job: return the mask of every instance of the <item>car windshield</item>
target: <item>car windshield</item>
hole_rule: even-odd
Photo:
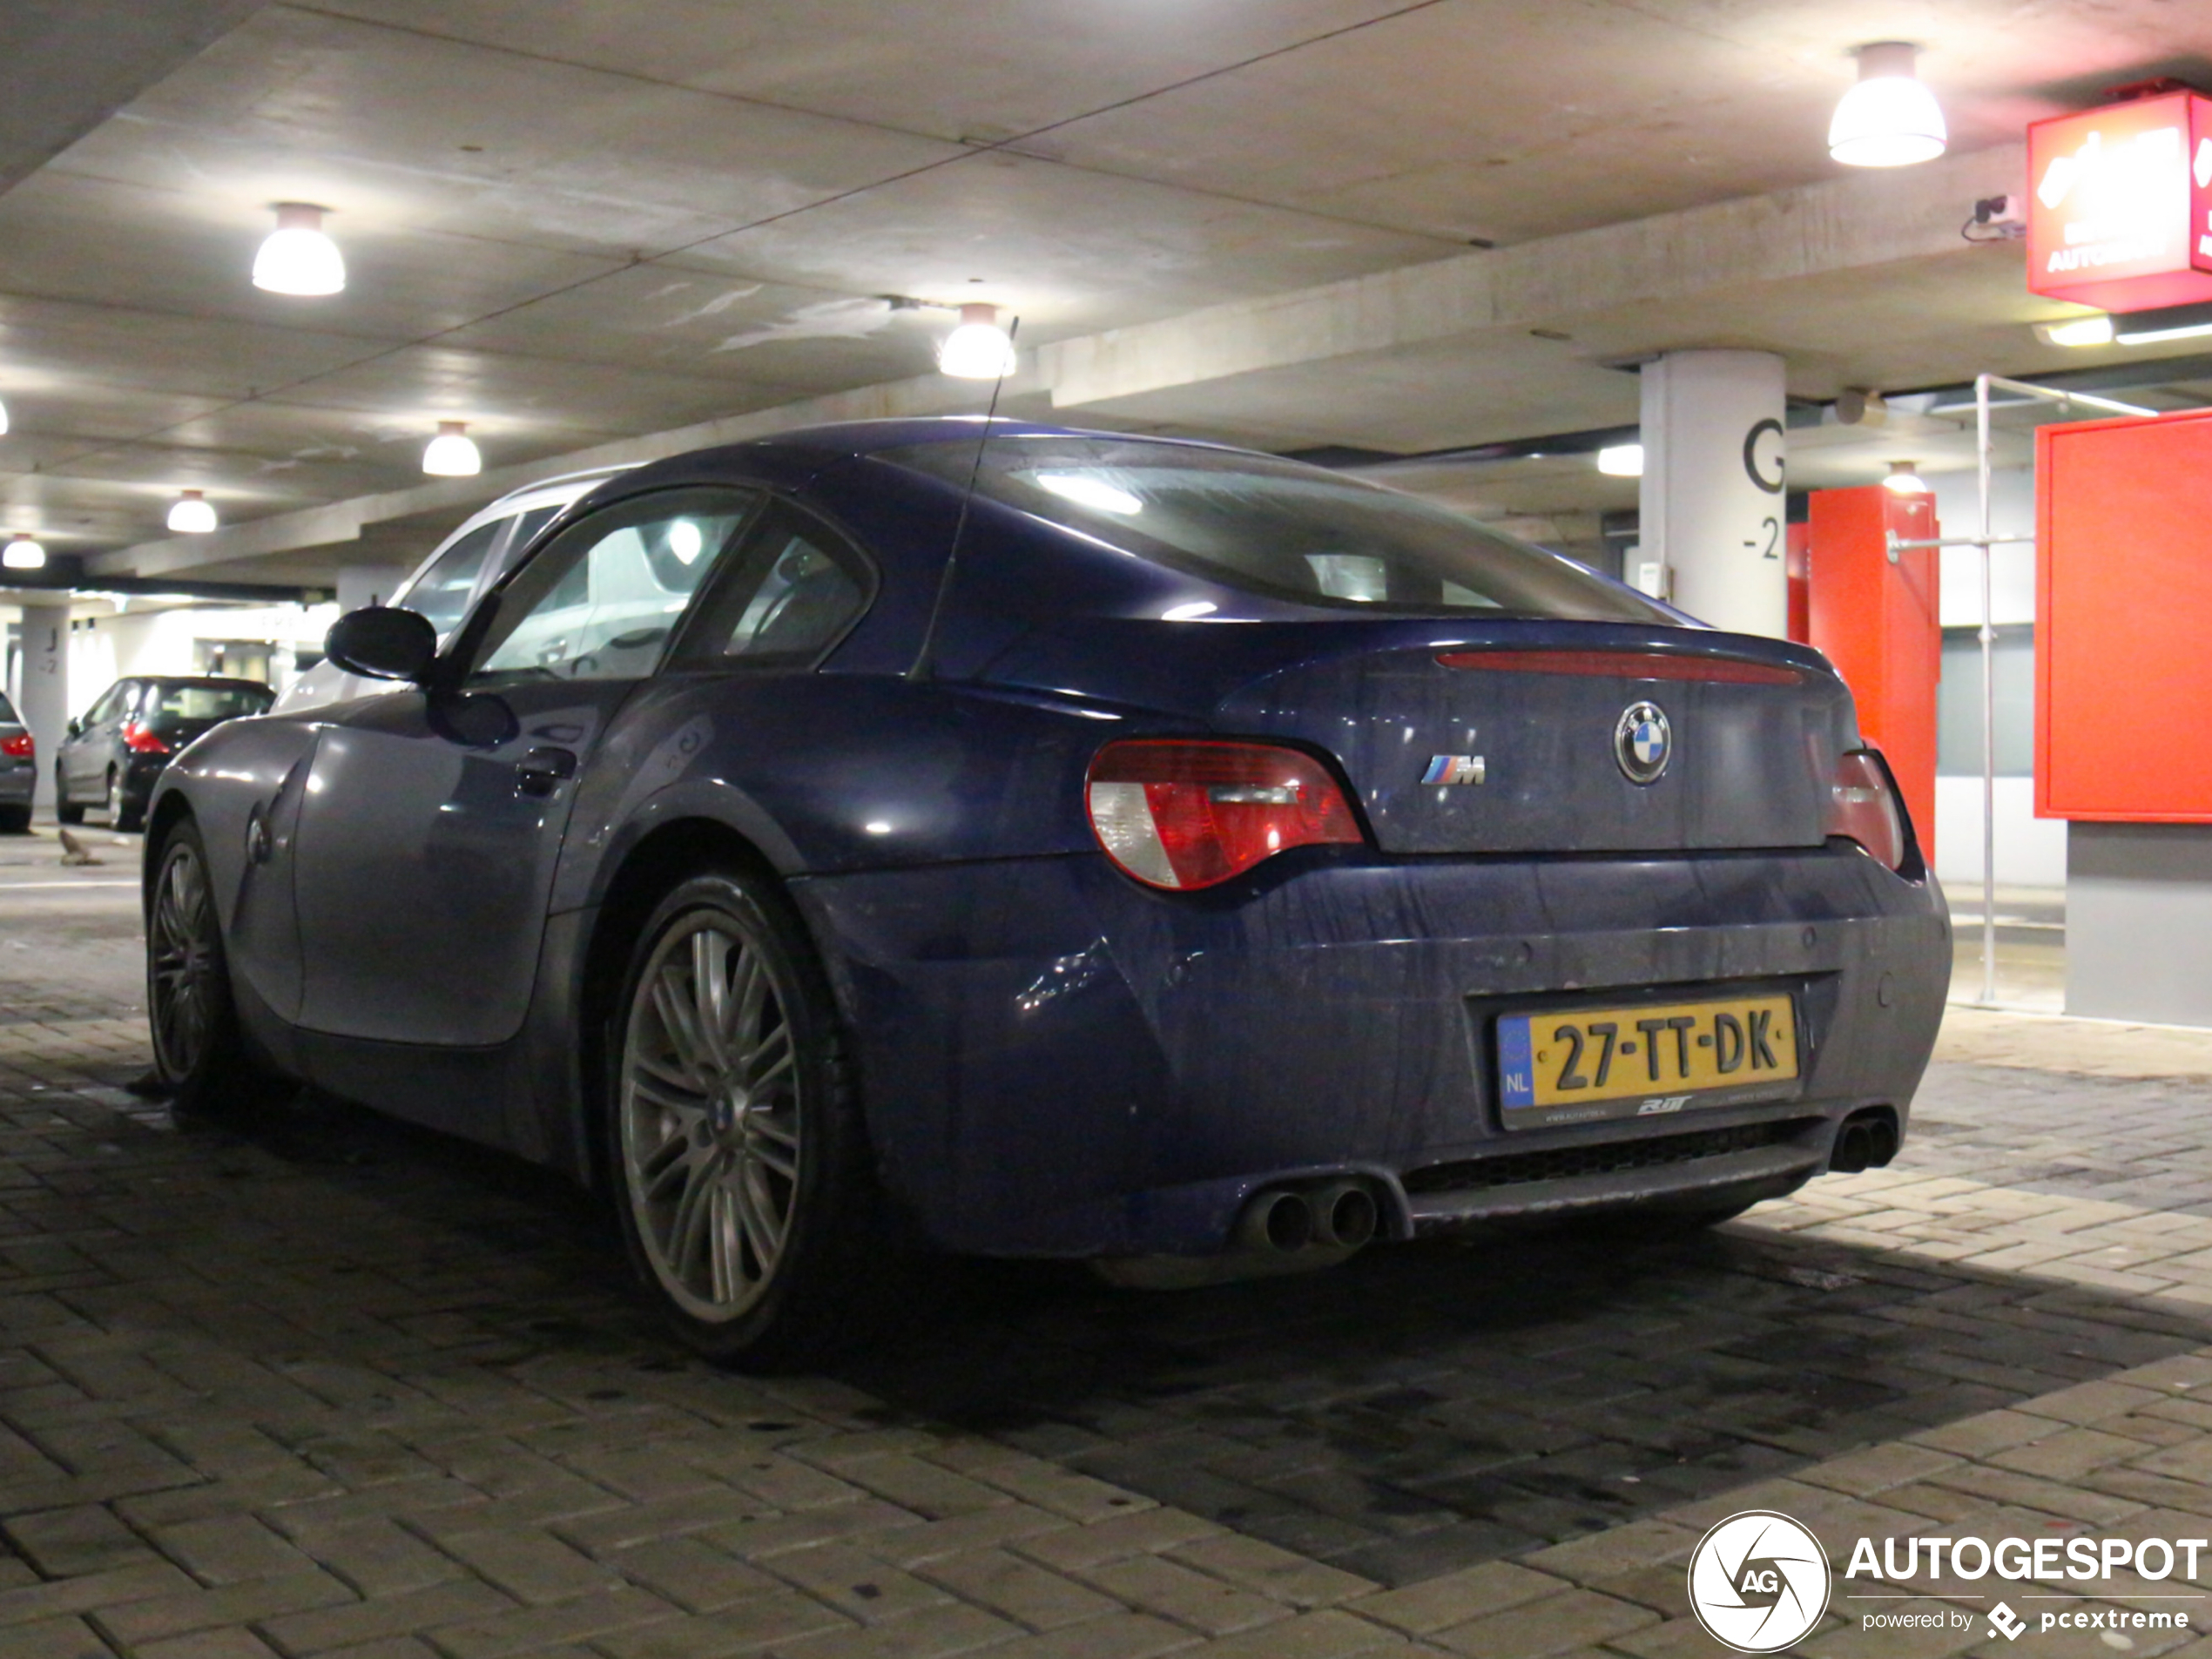
[[[973,468],[978,493],[1148,561],[1248,593],[1317,606],[1646,623],[1678,621],[1665,610],[1567,558],[1501,534],[1465,516],[1406,495],[1299,463],[1240,451],[1129,439],[1043,435],[1002,437],[988,443],[979,469],[974,445],[943,442],[892,448],[883,457],[965,487]]]
[[[216,721],[263,712],[270,706],[273,694],[267,688],[247,685],[155,685],[150,688],[143,717],[149,724],[183,721]]]

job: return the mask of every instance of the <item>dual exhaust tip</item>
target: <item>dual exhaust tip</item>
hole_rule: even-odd
[[[1830,1172],[1848,1174],[1889,1165],[1898,1149],[1899,1138],[1895,1116],[1886,1107],[1865,1109],[1846,1119],[1836,1136],[1829,1163]]]
[[[1110,1284],[1131,1289],[1182,1290],[1329,1268],[1349,1258],[1376,1237],[1383,1219],[1375,1187],[1359,1179],[1322,1177],[1297,1185],[1266,1188],[1247,1201],[1238,1217],[1228,1251],[1211,1256],[1154,1255],[1096,1258],[1091,1271]]]
[[[1374,1238],[1381,1217],[1372,1190],[1358,1181],[1336,1181],[1309,1188],[1283,1188],[1264,1191],[1250,1202],[1237,1229],[1237,1243],[1244,1248],[1284,1256],[1297,1256],[1311,1251],[1348,1256]]]

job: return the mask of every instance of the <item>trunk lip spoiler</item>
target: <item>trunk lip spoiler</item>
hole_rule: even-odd
[[[1434,661],[1447,669],[1642,680],[1800,686],[1812,678],[1805,669],[1791,664],[1720,653],[1668,651],[1630,646],[1563,648],[1538,646],[1492,646],[1436,651]]]

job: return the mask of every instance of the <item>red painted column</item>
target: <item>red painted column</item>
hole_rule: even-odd
[[[1941,664],[1938,553],[1935,549],[1889,550],[1886,531],[1907,540],[1932,540],[1939,536],[1932,496],[1902,494],[1877,485],[1811,493],[1807,541],[1809,642],[1827,655],[1853,691],[1863,738],[1884,752],[1902,791],[1925,857],[1933,860],[1938,689]]]
[[[1797,643],[1810,643],[1810,606],[1808,553],[1810,524],[1802,522],[1787,524],[1785,541],[1785,564],[1788,589],[1788,638]]]

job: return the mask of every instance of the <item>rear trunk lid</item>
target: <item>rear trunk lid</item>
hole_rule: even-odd
[[[1859,745],[1851,695],[1817,651],[1791,643],[1691,628],[1508,620],[1470,624],[1379,618],[1356,622],[1199,624],[1106,622],[1071,624],[1004,655],[988,678],[1068,687],[1185,717],[1218,735],[1283,738],[1327,754],[1340,765],[1380,847],[1393,853],[1657,853],[1820,846],[1836,756]]]
[[[1820,845],[1823,840],[1828,779],[1837,754],[1852,744],[1849,697],[1833,676],[1748,638],[1689,632],[1663,650],[1625,641],[1563,648],[1526,644],[1386,650],[1324,657],[1263,677],[1223,700],[1216,718],[1222,728],[1292,738],[1325,748],[1341,763],[1381,847],[1398,853],[1681,851]]]
[[[199,737],[223,722],[219,719],[158,717],[147,724],[148,731],[175,751],[180,751]]]

